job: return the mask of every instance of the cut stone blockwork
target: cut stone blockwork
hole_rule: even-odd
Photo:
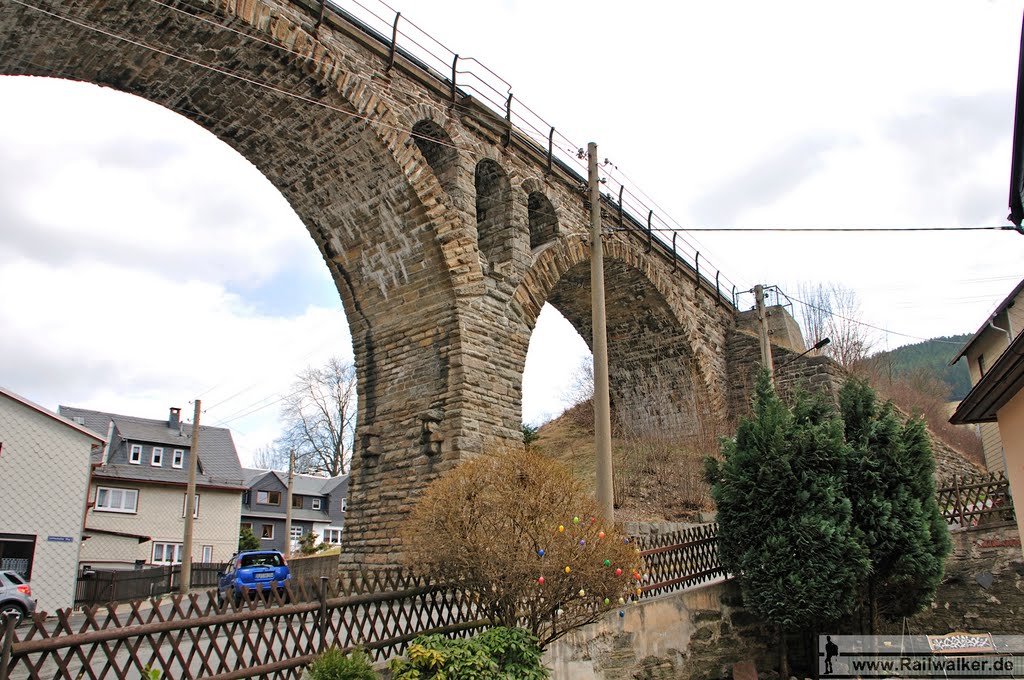
[[[542,305],[550,301],[590,341],[589,208],[578,176],[547,161],[546,153],[523,135],[509,135],[506,121],[372,36],[312,0],[179,0],[172,3],[36,0],[6,5],[0,15],[0,74],[49,76],[95,83],[140,96],[183,115],[218,137],[259,168],[293,207],[321,251],[341,297],[351,329],[358,380],[359,410],[346,533],[347,558],[370,564],[394,564],[402,556],[398,528],[423,485],[465,457],[521,442],[522,377],[529,340]],[[686,423],[696,400],[725,415],[732,392],[727,343],[736,321],[731,299],[663,246],[627,229],[613,215],[604,235],[611,385],[617,413],[642,413],[660,423]]]

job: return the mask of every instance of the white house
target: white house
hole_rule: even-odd
[[[105,441],[103,437],[0,386],[0,568],[19,572],[30,579],[39,610],[50,612],[73,606],[78,562],[82,543],[82,525],[89,485],[90,454],[103,448]]]

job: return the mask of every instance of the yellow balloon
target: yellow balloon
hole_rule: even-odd
[[[560,532],[564,532],[564,527],[563,525],[559,525],[558,530]]]
[[[565,569],[565,573],[570,573],[571,569],[570,570],[570,566],[566,566]]]

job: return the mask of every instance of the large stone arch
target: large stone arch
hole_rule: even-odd
[[[604,237],[606,301],[611,391],[613,399],[637,412],[644,411],[653,424],[666,425],[672,419],[687,418],[695,400],[703,400],[702,407],[717,413],[726,405],[726,366],[707,341],[702,328],[710,319],[689,286],[679,286],[678,271],[647,255],[643,245],[612,235]],[[572,324],[589,345],[592,340],[590,288],[590,246],[587,237],[577,234],[561,238],[538,253],[531,268],[515,292],[511,308],[531,330],[545,302],[550,302]],[[662,404],[641,404],[637,402],[653,393],[662,396]]]
[[[443,187],[400,119],[338,47],[338,35],[315,36],[314,19],[294,6],[267,1],[211,2],[197,0],[184,9],[149,2],[58,5],[44,11],[10,3],[0,15],[0,74],[56,77],[98,84],[139,96],[184,115],[235,149],[253,164],[282,192],[316,241],[336,283],[350,324],[359,378],[359,420],[346,537],[355,552],[377,552],[383,561],[395,560],[388,541],[375,538],[396,533],[403,501],[435,473],[428,461],[449,448],[458,423],[445,422],[444,412],[458,410],[458,375],[449,372],[449,353],[462,331],[456,299],[474,293],[482,275],[474,257],[475,237],[445,199]]]

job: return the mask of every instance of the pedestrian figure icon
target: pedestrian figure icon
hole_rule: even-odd
[[[823,674],[831,674],[833,670],[832,658],[839,655],[839,650],[837,645],[831,640],[831,636],[826,636],[825,654],[826,654]]]

